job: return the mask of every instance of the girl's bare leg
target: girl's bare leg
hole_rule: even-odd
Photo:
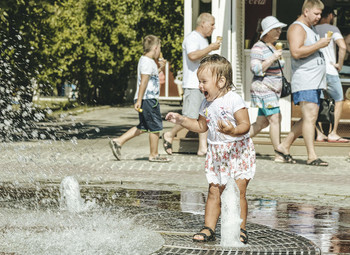
[[[214,231],[215,231],[216,226],[219,216],[221,212],[221,203],[220,196],[224,188],[224,186],[215,185],[210,183],[209,187],[208,198],[206,203],[205,212],[205,221],[204,225],[210,228]],[[203,236],[199,235],[195,235],[194,238],[195,239],[199,240],[203,240]],[[204,229],[206,230],[200,231],[208,236],[210,236],[209,230]]]
[[[246,197],[246,190],[250,180],[244,179],[238,179],[237,178],[236,183],[240,191],[240,200],[241,214],[240,216],[242,220],[241,227],[242,229],[246,230],[246,226],[248,211],[248,205]]]

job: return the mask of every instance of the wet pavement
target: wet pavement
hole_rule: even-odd
[[[153,238],[163,238],[164,240],[161,245],[157,244],[153,245],[154,252],[146,253],[138,250],[131,252],[131,248],[117,252],[112,254],[246,254],[286,254],[290,253],[297,254],[321,254],[321,249],[304,237],[293,233],[279,230],[260,224],[248,223],[249,235],[249,245],[235,248],[221,246],[220,220],[216,232],[216,241],[205,243],[192,243],[192,237],[203,225],[204,193],[159,191],[151,190],[139,190],[109,189],[103,186],[83,186],[81,190],[85,201],[94,201],[95,207],[91,207],[87,214],[81,213],[74,221],[74,232],[80,233],[81,228],[89,234],[89,224],[83,219],[88,218],[96,232],[100,232],[110,240],[112,236],[105,232],[115,232],[116,230],[101,229],[95,222],[98,218],[109,216],[112,212],[113,222],[119,218],[130,219],[139,226],[147,226],[161,236],[157,237],[153,234]],[[42,248],[51,254],[60,254],[52,246],[59,250],[66,246],[70,246],[70,242],[65,242],[66,238],[57,238],[57,236],[69,236],[72,231],[72,225],[60,220],[62,214],[71,221],[75,214],[70,215],[57,209],[61,206],[57,202],[59,198],[57,188],[48,183],[42,183],[40,189],[20,188],[9,185],[1,188],[0,202],[0,214],[12,221],[6,224],[0,219],[0,232],[4,233],[2,239],[8,246],[0,244],[0,251],[5,253],[12,252],[21,254],[16,247],[8,245],[12,241],[8,236],[17,236],[19,231],[22,238],[18,242],[23,244],[29,232],[33,243],[50,239],[54,240],[52,245]],[[84,250],[84,254],[110,254],[92,244],[89,251]],[[30,245],[29,254],[41,254],[38,249]],[[65,254],[81,254],[74,251],[71,246],[70,250],[63,249]],[[45,220],[37,222],[33,221],[32,216],[36,218],[49,218],[49,222]],[[150,233],[147,231],[140,242],[146,239],[149,243]],[[18,225],[19,218],[29,218],[23,223]],[[139,243],[139,249],[146,246],[149,252],[149,245]],[[130,230],[124,230],[124,235],[129,235]],[[79,240],[81,246],[87,239]],[[118,224],[114,224],[110,227],[118,228]],[[120,240],[115,240],[117,247]],[[253,211],[253,215],[257,208],[255,205]],[[83,224],[75,224],[81,220]],[[108,250],[113,249],[112,245]],[[99,208],[104,208],[102,212]]]
[[[51,139],[0,144],[0,179],[3,184],[8,183],[21,188],[39,187],[44,184],[58,185],[64,176],[73,175],[78,179],[82,186],[102,186],[106,188],[179,192],[191,192],[205,198],[207,183],[203,172],[204,158],[191,154],[175,154],[169,157],[173,160],[169,163],[148,163],[148,135],[144,134],[126,143],[122,149],[122,161],[115,161],[108,145],[108,138],[118,136],[138,123],[137,115],[131,107],[101,107],[81,114],[64,116],[57,122],[43,123],[41,132]],[[295,245],[308,243],[307,238],[311,240],[322,249],[323,253],[337,253],[333,246],[339,244],[336,248],[347,247],[346,253],[350,253],[349,248],[349,240],[346,235],[349,231],[350,189],[349,180],[350,164],[345,156],[325,156],[321,157],[330,163],[329,167],[305,166],[305,156],[297,156],[298,164],[280,164],[272,162],[272,156],[264,151],[260,151],[257,160],[257,173],[248,188],[248,198],[250,202],[250,212],[248,220],[252,233],[252,245],[263,239],[275,245],[281,243],[279,238],[285,235],[299,241],[288,242]],[[180,236],[172,234],[174,240],[168,242],[177,247],[180,242],[192,247],[193,243],[189,242],[190,236],[200,228],[203,220],[202,216],[204,200],[194,202],[198,214],[189,213],[184,210],[179,210],[165,217],[185,217],[183,227],[179,229]],[[202,247],[190,251],[163,250],[163,254],[202,254]],[[170,110],[181,110],[178,105],[163,105],[161,107],[163,116]],[[215,246],[218,253],[207,254],[230,254]],[[171,128],[173,124],[164,122],[165,129]],[[270,252],[262,248],[254,251],[261,253]],[[187,222],[187,217],[195,218],[196,225],[191,221]],[[165,154],[160,141],[159,150],[161,154]],[[311,244],[313,250],[310,254],[314,254],[319,251]],[[324,222],[320,225],[320,218],[330,224],[325,227]],[[288,246],[283,246],[286,250],[281,250],[282,254],[288,251]],[[270,226],[271,230],[261,225]]]

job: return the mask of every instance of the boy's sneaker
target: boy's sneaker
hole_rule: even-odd
[[[116,142],[112,140],[110,140],[109,144],[112,150],[113,154],[116,158],[117,160],[121,160],[121,145]]]

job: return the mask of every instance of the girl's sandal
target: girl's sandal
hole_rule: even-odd
[[[247,244],[248,242],[248,235],[247,231],[241,228],[240,230],[242,234],[243,232],[244,235],[241,234],[240,236],[242,243]]]
[[[215,236],[215,232],[210,228],[206,226],[204,226],[200,231],[200,232],[199,232],[194,235],[192,240],[194,241],[192,242],[205,242],[214,241],[216,240]],[[204,229],[209,230],[210,234],[209,236],[204,233],[201,232],[201,231],[206,230]],[[199,236],[197,235],[202,236],[203,236],[203,240],[197,239],[194,238],[195,236]]]

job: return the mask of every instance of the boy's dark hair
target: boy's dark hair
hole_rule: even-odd
[[[334,18],[335,17],[337,16],[334,11],[334,9],[329,6],[325,6],[322,12],[321,17],[323,18],[327,18],[329,14],[333,14]]]
[[[160,44],[160,40],[157,36],[153,35],[148,35],[144,37],[143,42],[143,49],[144,53],[149,53],[147,52],[151,51],[152,47],[155,45],[156,45]]]
[[[208,55],[201,60],[200,65],[198,69],[197,74],[201,72],[207,68],[212,72],[213,76],[216,76],[216,81],[218,81],[222,76],[225,77],[226,81],[224,88],[231,88],[235,85],[233,85],[232,76],[232,67],[230,62],[224,57],[217,54],[212,54],[214,55]]]

